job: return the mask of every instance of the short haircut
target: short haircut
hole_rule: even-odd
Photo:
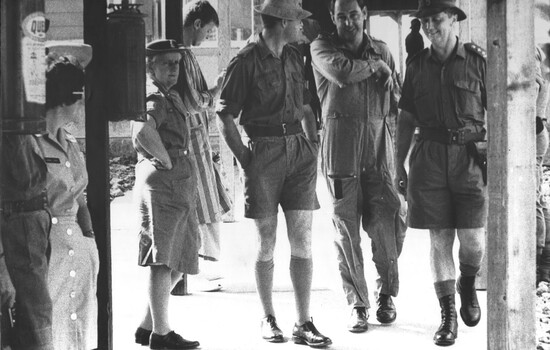
[[[367,4],[366,0],[355,0],[361,9],[365,8],[367,5]],[[331,0],[330,5],[330,12],[333,13],[334,13],[335,8],[335,4],[336,0]]]
[[[217,28],[219,25],[219,18],[217,12],[207,0],[194,0],[187,4],[183,8],[183,26],[185,27],[192,26],[197,19],[201,19],[201,26],[203,27],[209,23],[213,22]]]
[[[48,68],[46,75],[46,109],[51,109],[60,106],[65,105],[69,106],[73,104],[83,97],[82,93],[84,85],[84,73],[81,67],[76,66],[66,57],[60,57],[58,61]]]
[[[272,16],[263,14],[261,14],[261,17],[263,25],[264,28],[269,29],[273,28],[278,24],[282,22],[282,19],[277,17]]]

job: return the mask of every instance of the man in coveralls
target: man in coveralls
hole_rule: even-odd
[[[312,210],[319,208],[316,192],[318,141],[313,113],[303,113],[308,100],[304,82],[304,63],[300,52],[292,45],[286,45],[298,40],[301,28],[301,20],[311,15],[299,6],[295,0],[266,0],[255,10],[262,15],[263,29],[229,64],[216,110],[219,116],[221,134],[244,170],[245,204],[245,216],[254,219],[260,243],[255,268],[257,290],[263,307],[264,315],[261,325],[262,337],[270,342],[283,342],[284,337],[276,322],[272,298],[274,262],[273,257],[276,239],[278,206],[281,205],[285,215],[291,252],[290,275],[295,293],[297,316],[293,331],[293,342],[319,347],[330,344],[331,340],[320,333],[313,324],[309,314],[312,274],[311,238]],[[243,142],[234,121],[242,111],[240,121],[249,139],[248,148]]]
[[[453,31],[456,23],[466,18],[466,14],[456,6],[454,0],[421,0],[415,16],[420,18],[424,32],[431,42],[431,47],[425,49],[411,59],[407,67],[401,100],[399,106],[402,110],[398,120],[397,182],[407,186],[407,175],[404,165],[414,132],[417,140],[410,155],[407,194],[409,227],[430,230],[431,245],[430,258],[435,290],[441,307],[441,324],[434,337],[434,343],[441,346],[454,344],[457,333],[457,316],[455,308],[455,284],[461,300],[460,312],[462,319],[467,326],[477,326],[481,315],[475,288],[475,277],[480,267],[484,251],[487,199],[483,169],[486,165],[483,158],[485,131],[486,87],[485,83],[486,71],[485,53],[474,44],[461,42]],[[459,252],[460,274],[457,282],[452,248],[456,235],[460,244]]]
[[[337,250],[340,273],[348,304],[353,308],[347,330],[358,333],[368,330],[367,317],[370,306],[361,247],[360,222],[372,241],[373,258],[378,274],[378,309],[376,315],[379,323],[392,323],[396,318],[396,310],[391,297],[397,296],[399,284],[397,260],[402,248],[406,230],[404,204],[393,184],[395,169],[392,137],[389,131],[388,120],[390,109],[390,95],[395,77],[394,60],[386,44],[373,38],[364,32],[367,9],[365,0],[332,0],[330,9],[337,31],[331,35],[322,34],[311,45],[312,59],[324,120],[322,155],[323,163],[322,167],[333,202],[333,222],[336,229],[335,243]]]

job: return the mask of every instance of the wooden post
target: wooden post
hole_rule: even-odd
[[[85,123],[86,135],[86,158],[89,180],[87,191],[87,201],[91,215],[99,253],[100,267],[98,279],[97,294],[99,307],[98,318],[98,349],[109,350],[113,348],[111,257],[109,164],[108,160],[109,150],[109,130],[105,107],[107,105],[104,92],[106,88],[105,77],[107,70],[106,53],[106,16],[107,10],[105,1],[91,0],[84,0],[84,42],[93,47],[93,58],[86,70],[85,103],[86,117]]]
[[[404,55],[403,51],[404,47],[403,42],[404,42],[403,35],[403,14],[400,10],[397,14],[398,35],[399,49],[398,58],[399,64],[400,70],[399,68],[400,74],[400,81],[403,81],[405,73],[405,68]]]
[[[488,269],[489,274],[487,310],[488,350],[521,350],[536,348],[535,325],[535,237],[535,138],[534,132],[535,98],[534,15],[533,0],[487,0],[488,54],[488,73],[487,77],[488,105],[489,174]]]
[[[231,8],[231,0],[218,0],[218,14],[220,24],[218,28],[218,70],[220,71],[228,66],[231,56],[231,18],[230,14]],[[220,140],[221,174],[225,181],[224,182],[228,189],[229,195],[233,202],[235,204],[236,192],[236,182],[237,180],[235,175],[234,158],[232,153],[225,141]],[[225,215],[225,221],[231,222],[235,220],[235,210],[233,209]]]
[[[183,0],[166,0],[165,4],[166,8],[165,23],[165,33],[166,39],[172,39],[181,44],[182,40],[183,20],[182,16]]]

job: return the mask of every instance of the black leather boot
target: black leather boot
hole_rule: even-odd
[[[441,324],[435,334],[433,339],[435,344],[440,346],[444,346],[453,345],[457,336],[457,330],[458,326],[457,319],[457,315],[455,305],[455,294],[440,297],[439,301],[441,309]]]
[[[458,279],[456,287],[458,292],[460,296],[461,302],[460,314],[463,321],[467,326],[471,327],[475,326],[480,322],[481,312],[477,297],[475,286],[475,276],[465,276],[461,275]]]
[[[543,249],[542,254],[540,258],[539,265],[539,277],[540,281],[544,281],[550,283],[550,249]]]

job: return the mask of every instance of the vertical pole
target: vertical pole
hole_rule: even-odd
[[[182,41],[182,35],[183,23],[182,14],[183,0],[166,0],[165,4],[166,8],[165,23],[165,35],[166,39],[172,39],[179,43],[183,42]]]
[[[219,49],[218,54],[218,70],[220,71],[228,66],[231,56],[231,19],[230,12],[231,5],[230,0],[218,0],[218,12],[220,24],[218,28],[218,45]],[[221,141],[220,144],[221,170],[221,176],[225,178],[225,183],[228,188],[229,196],[235,204],[236,192],[236,180],[233,154],[225,142]],[[231,222],[235,220],[234,208],[225,215],[227,221]]]
[[[84,0],[84,42],[93,47],[93,58],[86,70],[85,102],[86,114],[85,126],[86,132],[86,158],[89,180],[87,191],[87,200],[90,211],[100,258],[100,269],[98,279],[97,294],[99,307],[98,318],[98,349],[107,350],[112,350],[113,346],[111,258],[110,215],[110,192],[108,156],[109,152],[109,127],[106,109],[107,101],[104,91],[106,91],[106,73],[108,69],[106,46],[106,1],[90,0]]]
[[[404,49],[403,36],[403,26],[402,22],[403,18],[403,14],[400,10],[397,15],[398,34],[399,50],[399,58],[400,76],[401,82],[404,78],[405,68],[404,60],[403,47]]]
[[[487,309],[488,350],[517,350],[532,349],[536,348],[535,325],[535,295],[530,287],[535,285],[535,140],[534,129],[535,99],[534,14],[533,0],[487,0],[488,52],[488,68],[487,83],[488,99],[489,181],[488,262],[489,282],[487,287],[488,295]]]

